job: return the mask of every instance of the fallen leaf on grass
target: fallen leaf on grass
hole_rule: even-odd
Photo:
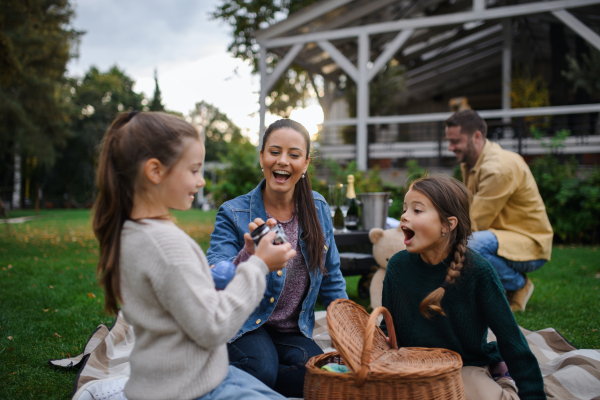
[[[8,350],[8,352],[10,352],[14,350],[13,346],[12,348],[11,346]]]
[[[57,333],[56,332],[52,335],[57,338],[61,338],[61,336]]]
[[[43,309],[44,312],[47,312],[51,309]]]
[[[35,287],[37,285],[33,284],[32,287]]]
[[[9,269],[13,268],[13,266],[9,264],[7,267]]]
[[[14,338],[12,336],[8,336],[8,339],[11,340]]]
[[[88,297],[93,298],[97,297],[94,295],[96,294],[94,294],[90,292],[88,293]]]
[[[53,289],[55,288],[51,285],[49,285],[50,290],[51,289]]]
[[[10,373],[10,375],[13,375],[18,373],[16,372],[12,372],[14,373]]]

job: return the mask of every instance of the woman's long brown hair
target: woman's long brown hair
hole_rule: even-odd
[[[118,303],[122,301],[120,286],[120,268],[119,263],[120,255],[121,233],[124,222],[130,218],[133,205],[134,191],[139,190],[138,183],[143,163],[150,158],[156,158],[167,168],[172,167],[182,154],[184,146],[184,137],[199,140],[199,134],[194,127],[178,117],[164,113],[153,112],[135,113],[120,114],[113,122],[102,139],[97,176],[98,193],[93,210],[93,230],[99,242],[100,254],[97,270],[105,295],[104,310],[112,315],[118,313]]]
[[[311,185],[307,170],[304,178],[299,179],[295,186],[294,194],[296,203],[298,207],[298,213],[299,223],[302,229],[303,239],[307,245],[309,264],[309,269],[319,268],[322,273],[326,273],[325,262],[325,255],[324,251],[325,239],[314,203]],[[271,124],[265,131],[262,144],[261,152],[264,153],[266,144],[271,133],[279,129],[285,128],[289,128],[301,134],[304,138],[306,142],[306,158],[309,158],[311,142],[309,133],[303,125],[290,119],[281,119]]]
[[[457,217],[457,223],[456,228],[448,231],[447,246],[454,252],[454,256],[448,268],[445,282],[451,286],[459,276],[464,266],[467,247],[467,240],[471,233],[470,206],[472,195],[466,186],[456,179],[446,175],[435,174],[422,177],[411,184],[410,190],[414,190],[426,196],[433,204],[439,215],[442,225],[448,227],[448,217]],[[419,309],[422,315],[431,318],[431,312],[445,315],[440,303],[447,290],[443,287],[439,287],[428,295],[421,303]]]

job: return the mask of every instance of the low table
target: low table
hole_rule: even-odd
[[[344,276],[359,275],[364,275],[369,273],[372,267],[377,265],[376,261],[372,255],[368,254],[348,252],[343,252],[345,253],[340,253],[340,270]]]
[[[334,233],[334,238],[337,246],[340,251],[341,272],[344,276],[359,275],[365,275],[369,273],[371,267],[377,264],[371,252],[371,243],[368,236],[369,231],[351,231],[346,233],[338,232]],[[365,252],[359,252],[355,251],[349,252],[343,250],[355,250],[357,247],[362,249]]]

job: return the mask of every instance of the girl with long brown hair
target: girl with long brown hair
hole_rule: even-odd
[[[315,322],[314,309],[318,294],[326,308],[335,298],[347,298],[344,279],[340,271],[340,259],[334,240],[330,209],[322,195],[312,191],[307,169],[310,161],[310,138],[306,129],[299,123],[289,119],[282,119],[270,125],[265,132],[260,153],[260,163],[265,179],[251,192],[224,203],[219,209],[207,256],[211,263],[229,259],[237,263],[246,260],[254,251],[254,245],[248,234],[248,224],[253,222],[273,224],[280,222],[293,248],[298,250],[296,257],[289,261],[284,270],[267,275],[267,290],[259,306],[228,345],[230,364],[248,372],[287,397],[302,397],[306,363],[310,357],[323,353],[312,337]]]
[[[392,315],[399,346],[446,348],[459,353],[463,361],[462,374],[467,400],[545,399],[543,382],[539,366],[513,316],[497,273],[488,261],[467,248],[467,240],[471,234],[471,223],[469,213],[471,197],[469,190],[456,179],[443,175],[434,175],[421,178],[412,183],[405,197],[401,225],[405,238],[406,250],[398,253],[389,260],[384,285],[382,302]],[[496,335],[497,342],[487,342],[488,328]]]
[[[98,272],[105,291],[105,308],[114,314],[121,307],[125,320],[134,328],[136,339],[130,358],[130,377],[125,386],[124,393],[128,399],[240,399],[244,398],[277,399],[283,398],[252,376],[229,366],[226,343],[233,337],[263,297],[266,275],[282,268],[296,253],[289,244],[276,246],[271,243],[275,233],[271,233],[257,247],[252,257],[237,266],[236,275],[223,291],[217,291],[205,255],[197,243],[174,224],[168,217],[170,209],[186,210],[191,207],[195,194],[205,183],[200,171],[204,160],[204,147],[195,128],[178,117],[162,113],[132,113],[119,114],[103,138],[98,171],[98,197],[95,205],[93,227],[100,244],[100,258]],[[80,389],[75,398],[89,398],[95,381]]]

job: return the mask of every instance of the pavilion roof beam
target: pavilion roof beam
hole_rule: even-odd
[[[552,0],[516,5],[497,7],[478,12],[460,12],[451,14],[401,20],[335,30],[311,33],[293,36],[276,38],[260,41],[261,46],[272,47],[288,46],[293,44],[338,39],[349,37],[356,37],[362,34],[370,35],[402,30],[408,28],[417,28],[449,25],[482,20],[498,19],[532,14],[549,12],[600,4],[600,0]]]
[[[502,37],[494,37],[476,46],[470,47],[430,61],[423,65],[405,72],[406,79],[410,79],[428,72],[428,71],[437,69],[443,67],[443,66],[461,59],[478,53],[491,46],[497,46],[503,41]]]
[[[316,3],[288,16],[285,20],[260,30],[255,33],[255,37],[259,42],[270,38],[280,36],[294,29],[304,25],[325,14],[355,0],[329,0]]]
[[[285,56],[283,59],[278,62],[275,68],[272,73],[268,75],[264,88],[265,92],[268,92],[271,88],[277,81],[282,74],[282,73],[286,71],[289,66],[304,46],[303,42],[293,46]]]
[[[348,24],[357,20],[393,3],[397,3],[397,0],[377,0],[375,1],[370,1],[365,5],[352,10],[345,14],[338,17],[324,25],[318,27],[312,32],[327,31],[325,30],[335,29]]]
[[[359,75],[358,70],[355,65],[352,64],[334,45],[327,41],[319,41],[318,44],[322,49],[328,53],[332,60],[334,60],[337,64],[353,81],[358,82],[358,77]]]
[[[448,52],[451,46],[453,51],[468,45],[473,45],[483,40],[487,40],[487,36],[491,35],[501,28],[500,24],[492,26],[488,25],[482,25],[482,26],[469,31],[461,30],[454,35],[437,42],[428,43],[416,50],[407,53],[408,48],[403,51],[399,59],[404,63],[405,63],[418,58],[433,51],[439,51],[438,55],[442,55]],[[495,29],[490,29],[495,26]]]
[[[502,47],[494,47],[484,51],[479,51],[474,55],[452,63],[441,66],[430,71],[422,74],[418,76],[409,78],[412,84],[415,84],[419,82],[426,81],[440,75],[448,72],[465,66],[476,61],[483,60],[496,54],[502,51]]]
[[[410,37],[413,33],[414,29],[409,28],[400,32],[392,42],[390,42],[383,52],[377,58],[368,72],[367,80],[371,81],[373,78],[379,71],[393,56],[402,46]]]
[[[496,24],[483,30],[468,36],[460,38],[456,38],[453,42],[422,54],[424,62],[434,59],[437,57],[464,47],[466,46],[475,44],[483,40],[487,40],[489,36],[502,32],[502,24]]]
[[[564,10],[551,12],[552,14],[575,32],[581,37],[596,48],[596,49],[600,50],[600,36],[591,29],[584,24],[570,13]]]

